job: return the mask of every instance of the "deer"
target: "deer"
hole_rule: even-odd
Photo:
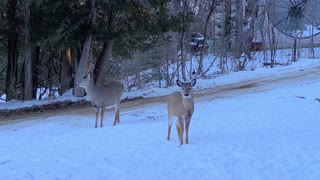
[[[183,138],[184,128],[185,130],[186,135],[185,144],[189,144],[188,134],[189,132],[189,127],[192,115],[194,111],[194,106],[193,87],[196,83],[196,79],[193,79],[189,82],[183,82],[179,80],[176,80],[176,84],[180,87],[180,92],[177,91],[172,93],[168,95],[167,100],[168,122],[168,131],[167,140],[170,141],[170,136],[171,128],[173,121],[174,117],[177,117],[176,126],[180,144],[181,146],[183,143]]]
[[[77,85],[80,87],[84,88],[87,94],[90,98],[94,109],[96,119],[95,120],[95,128],[99,127],[98,126],[98,121],[99,115],[100,113],[100,127],[103,127],[103,121],[105,109],[108,108],[114,107],[116,114],[115,112],[114,126],[120,122],[119,115],[120,117],[120,104],[122,93],[124,89],[124,85],[117,81],[112,81],[107,84],[100,87],[100,86],[95,85],[94,81],[90,74],[87,74],[86,76],[79,81]]]

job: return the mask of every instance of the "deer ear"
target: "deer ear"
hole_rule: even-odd
[[[192,79],[190,82],[193,87],[196,83],[196,79]]]
[[[183,85],[183,82],[179,80],[176,80],[177,85],[180,87]]]

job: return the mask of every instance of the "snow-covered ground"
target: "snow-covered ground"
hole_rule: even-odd
[[[320,98],[320,79],[283,85],[276,88],[270,84],[271,90],[220,99],[210,98],[195,101],[195,111],[190,125],[189,140],[190,144],[180,146],[175,128],[173,128],[170,141],[166,141],[167,129],[167,120],[166,105],[157,103],[148,107],[133,109],[121,112],[121,122],[116,127],[112,126],[114,114],[106,114],[103,128],[94,129],[94,115],[62,115],[0,124],[0,180],[23,179],[128,179],[242,179],[319,179],[320,175],[320,120],[320,102],[316,99]],[[244,81],[249,79],[277,75],[318,67],[320,60],[314,60],[304,59],[290,66],[233,73],[209,80],[198,80],[196,89]],[[167,89],[151,88],[143,91],[127,93],[123,96],[154,96],[167,94],[178,87],[174,87]],[[0,103],[1,108],[8,108],[10,103],[14,102]],[[12,105],[13,109],[20,105]],[[29,104],[25,102],[19,104]]]

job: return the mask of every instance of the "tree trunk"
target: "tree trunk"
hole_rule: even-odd
[[[25,17],[25,43],[24,66],[24,100],[31,100],[33,97],[33,80],[32,73],[33,71],[32,66],[33,68],[32,60],[32,56],[31,37],[31,29],[30,9],[29,2],[26,2]]]
[[[58,92],[60,96],[64,93],[70,88],[70,84],[72,83],[72,79],[71,77],[72,73],[71,68],[71,54],[70,56],[67,54],[71,52],[70,48],[66,51],[61,52],[60,62],[59,75],[59,82],[60,86]]]
[[[244,6],[242,1],[237,1],[237,31],[236,44],[241,44],[237,46],[236,47],[235,59],[239,59],[240,58],[242,53],[246,54],[249,60],[251,60],[252,59],[251,54],[251,47],[252,41],[254,37],[254,28],[258,6],[257,8],[258,2],[255,0],[249,0],[248,2],[247,0],[247,5],[246,9],[248,9],[247,11],[243,12],[243,8]],[[243,13],[244,15],[244,20],[243,17]]]
[[[104,43],[103,51],[101,53],[99,57],[95,66],[94,73],[95,74],[94,78],[95,82],[98,86],[102,86],[104,83],[106,78],[105,77],[109,75],[107,75],[109,60],[111,59],[113,44],[114,44],[114,40],[108,40],[108,41]]]
[[[170,85],[170,79],[169,64],[169,57],[167,52],[166,63],[166,86],[169,87]]]
[[[181,56],[180,54],[181,62],[181,72],[183,80],[186,81],[186,72],[185,74],[186,64],[184,54],[184,39],[185,33],[183,29],[180,40]]]
[[[225,22],[225,31],[223,32],[225,35],[225,44],[226,52],[230,52],[232,48],[231,44],[232,34],[232,2],[231,0],[224,0],[225,4]]]
[[[315,58],[315,54],[314,51],[315,53],[314,48],[314,36],[311,36],[310,38],[309,45],[310,49],[309,47],[309,57],[310,59],[314,59]],[[313,30],[314,32],[314,27],[312,25],[312,34],[314,34],[314,33]]]
[[[244,44],[243,42],[244,48],[244,52],[247,56],[250,61],[252,59],[251,52],[251,45],[255,35],[254,30],[255,30],[254,26],[255,27],[256,18],[258,13],[258,1],[254,0],[250,0],[246,3],[248,4],[248,8],[246,8],[251,10],[247,12],[246,13],[246,20],[249,27],[248,32],[247,30],[246,35],[244,38]]]
[[[80,60],[78,65],[77,66],[76,72],[74,80],[74,85],[78,83],[86,74],[86,70],[88,66],[88,61],[90,54],[91,45],[92,39],[92,35],[90,32],[85,39],[82,51]],[[89,17],[91,27],[95,24],[96,18],[96,0],[91,0],[91,9]],[[75,96],[80,97],[84,96],[84,89],[76,86],[74,86],[74,92],[73,92]]]
[[[109,61],[111,58],[112,54],[112,50],[114,42],[114,40],[112,39],[108,39],[104,44],[103,50],[100,55],[95,66],[94,72],[95,76],[94,79],[96,83],[98,86],[102,86],[104,83],[106,78],[105,77],[109,75],[107,74]],[[113,30],[116,23],[116,16],[113,12],[113,9],[111,9],[109,16],[109,27]]]
[[[241,57],[242,51],[241,49],[243,45],[243,40],[242,42],[243,34],[243,25],[244,21],[243,16],[244,12],[243,11],[243,1],[239,1],[241,0],[237,1],[236,2],[236,28],[235,39],[235,43],[234,48],[235,46],[234,57],[235,59],[239,59]]]
[[[40,47],[38,46],[36,46],[32,52],[33,54],[33,76],[32,74],[33,80],[33,99],[36,99],[38,84],[38,79],[39,67],[38,69],[40,62]]]
[[[276,48],[275,33],[275,28],[272,24],[271,31],[270,29],[271,36],[269,33],[270,49],[270,55],[271,53],[270,62],[270,67],[273,68],[274,66],[276,52]]]
[[[295,35],[294,40],[293,47],[293,51],[292,62],[296,62],[297,58],[297,38]]]
[[[222,72],[226,71],[225,70],[225,63],[227,47],[226,46],[226,14],[225,14],[222,15],[221,26],[221,42],[220,46],[221,44],[220,53],[220,60],[219,67]],[[222,2],[224,3],[223,5],[226,10],[226,3],[228,3],[228,1],[226,2]],[[225,13],[225,11],[223,12]]]
[[[6,101],[12,100],[12,99],[16,98],[15,94],[16,94],[15,88],[17,80],[18,60],[18,23],[16,17],[17,3],[19,2],[16,0],[12,0],[8,1],[8,21],[12,23],[10,26],[8,32],[7,30],[8,36],[7,34],[8,40],[7,50],[8,54],[8,61],[6,79]]]
[[[209,21],[212,15],[216,5],[215,0],[213,0],[207,17],[206,19],[204,31],[204,39],[202,49],[200,55],[199,64],[197,72],[198,75],[202,75],[203,73],[203,58],[205,51],[205,50],[207,43],[206,44],[207,38],[207,30]]]
[[[186,81],[186,74],[185,72],[186,68],[186,64],[184,54],[184,46],[185,30],[185,25],[184,27],[185,19],[185,13],[187,4],[186,0],[184,0],[182,6],[182,11],[181,15],[182,13],[181,22],[182,20],[181,29],[180,45],[181,51],[181,56],[180,54],[181,60],[181,71],[183,80]]]

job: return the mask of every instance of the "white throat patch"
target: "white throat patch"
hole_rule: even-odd
[[[191,95],[185,96],[184,94],[183,97],[184,98],[186,99],[191,98]]]

